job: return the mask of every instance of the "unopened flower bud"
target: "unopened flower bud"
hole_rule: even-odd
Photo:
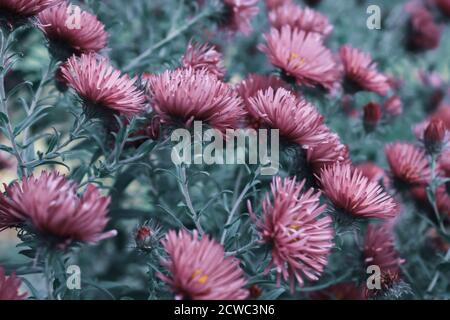
[[[445,138],[446,133],[446,129],[445,125],[442,120],[434,118],[436,119],[431,120],[424,132],[424,136],[423,140],[426,148],[429,153],[439,153]]]
[[[251,299],[256,299],[260,297],[263,291],[260,287],[254,284],[249,289],[249,295]]]
[[[143,249],[147,249],[151,248],[152,243],[153,233],[152,229],[149,226],[145,225],[141,225],[137,230],[135,236],[135,241],[138,248]]]
[[[380,105],[376,103],[371,102],[364,106],[364,110],[363,118],[364,126],[367,132],[373,131],[381,119],[382,115],[381,107]]]

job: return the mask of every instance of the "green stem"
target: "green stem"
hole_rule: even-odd
[[[207,9],[190,20],[184,25],[179,28],[169,32],[165,38],[154,44],[132,60],[123,68],[124,72],[128,72],[132,70],[141,63],[141,61],[145,59],[149,56],[156,50],[162,47],[186,31],[192,26],[205,17],[207,17],[210,13]]]
[[[185,200],[187,206],[191,214],[192,219],[199,233],[203,235],[204,231],[200,223],[200,218],[197,213],[194,207],[189,193],[187,177],[186,172],[186,168],[182,165],[179,170],[179,186]]]

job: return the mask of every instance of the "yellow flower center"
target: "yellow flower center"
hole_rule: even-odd
[[[201,276],[197,279],[197,283],[202,284],[206,282],[208,278],[208,275],[204,274],[201,273],[203,273],[202,270],[198,269],[196,270],[195,270],[191,277],[191,279],[193,279],[199,276]]]
[[[298,61],[297,64],[298,67],[303,66],[301,65],[305,64],[306,60],[302,57],[296,53],[292,52],[291,52],[289,56],[288,61],[289,62],[296,60]]]

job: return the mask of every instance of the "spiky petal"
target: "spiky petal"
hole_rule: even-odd
[[[271,260],[265,271],[268,272],[272,266],[276,267],[278,284],[283,279],[290,282],[292,292],[296,282],[303,287],[305,279],[318,280],[327,264],[327,259],[333,245],[332,241],[334,232],[331,226],[332,219],[328,216],[320,218],[327,206],[320,204],[320,193],[311,188],[303,194],[302,190],[306,180],[297,183],[295,179],[274,177],[271,186],[271,195],[267,192],[262,204],[262,215],[258,218],[249,204],[249,210],[258,230],[263,242],[271,245]]]
[[[321,188],[336,210],[358,218],[380,218],[384,219],[396,217],[398,209],[396,204],[392,197],[384,191],[382,187],[376,182],[371,181],[366,177],[359,170],[354,168],[349,164],[343,164],[337,163],[332,166],[323,168],[319,177]]]
[[[172,230],[167,233],[165,238],[162,242],[164,248],[169,258],[162,260],[162,264],[168,272],[168,275],[159,274],[158,276],[169,285],[171,289],[175,294],[175,299],[210,300],[238,300],[245,299],[248,295],[248,291],[242,287],[246,284],[243,276],[243,272],[239,266],[239,261],[233,257],[225,257],[223,247],[207,235],[200,238],[196,230],[191,234],[185,230],[177,232]]]
[[[267,43],[260,46],[260,50],[266,54],[272,64],[281,69],[286,76],[294,78],[299,85],[303,85],[311,87],[317,86],[321,86],[330,90],[334,88],[339,78],[339,70],[333,58],[331,51],[324,46],[322,42],[321,37],[316,34],[308,33],[302,30],[293,29],[289,26],[284,26],[279,30],[273,27],[264,37]]]

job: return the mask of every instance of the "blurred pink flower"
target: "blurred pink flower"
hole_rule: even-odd
[[[136,87],[137,78],[130,79],[127,75],[122,75],[121,71],[114,69],[106,58],[99,56],[94,53],[82,54],[81,57],[72,56],[61,68],[62,77],[69,87],[73,88],[76,92],[83,100],[90,112],[102,112],[107,110],[128,116],[134,115],[144,111],[144,104],[145,100],[143,92]]]
[[[4,270],[0,265],[0,300],[23,300],[28,295],[25,293],[19,295],[19,289],[21,285],[21,279],[17,278],[15,274],[11,274],[8,278],[5,274]]]
[[[400,267],[404,262],[404,260],[400,258],[398,253],[395,248],[395,240],[392,232],[392,228],[388,225],[382,224],[369,224],[366,231],[364,242],[364,248],[363,250],[365,262],[367,266],[371,265],[375,265],[379,266],[382,274],[390,273],[392,275],[398,275],[400,272]]]
[[[423,83],[422,84],[428,87],[435,89],[439,89],[443,87],[445,83],[444,79],[442,77],[439,73],[433,72],[429,72],[425,70],[420,70],[418,73],[419,80]]]
[[[25,18],[33,16],[45,9],[58,4],[64,0],[0,0],[0,11],[4,12],[8,15],[23,17]]]
[[[33,175],[24,179],[20,182],[15,182],[9,186],[5,186],[5,194],[0,194],[0,229],[20,226],[24,224],[30,225],[32,229],[56,244],[62,248],[74,241],[95,242],[117,235],[115,230],[103,232],[108,220],[107,215],[110,198],[102,196],[97,188],[93,185],[89,185],[80,197],[77,192],[77,184],[68,180],[57,172],[44,172],[36,179]]]
[[[429,168],[427,159],[424,150],[420,149],[412,144],[405,142],[398,142],[400,141],[388,144],[385,147],[385,154],[390,167],[390,174],[397,180],[408,185],[423,184],[428,183],[431,177],[431,173]]]
[[[428,198],[427,189],[427,184],[418,185],[410,188],[410,193],[411,195],[419,206],[428,211],[432,215],[434,215],[433,208]],[[450,217],[450,195],[447,193],[445,185],[440,185],[436,190],[435,194],[437,210],[444,217]]]
[[[249,99],[256,96],[257,92],[261,90],[265,90],[270,87],[275,91],[280,88],[283,88],[290,91],[291,87],[287,83],[280,78],[274,75],[262,75],[250,73],[246,78],[239,83],[236,89],[247,107],[248,109],[249,103]]]
[[[438,169],[441,175],[442,175],[445,177],[450,178],[450,150],[444,150],[440,155],[437,160],[437,163]]]
[[[225,6],[226,13],[226,17],[224,25],[225,28],[233,32],[241,31],[244,35],[248,35],[252,32],[251,19],[258,14],[259,10],[258,5],[258,0],[222,0]]]
[[[169,258],[162,260],[161,264],[168,270],[168,275],[159,274],[158,276],[169,285],[174,293],[177,300],[183,299],[198,300],[239,300],[247,298],[248,294],[248,290],[243,288],[246,283],[243,272],[239,265],[239,260],[233,257],[226,258],[223,247],[207,235],[203,236],[201,240],[196,230],[191,235],[187,230],[182,230],[178,232],[170,229],[162,243]]]
[[[316,34],[307,33],[301,30],[293,29],[289,26],[283,26],[280,31],[273,27],[270,32],[265,34],[264,37],[267,43],[259,46],[260,50],[266,54],[272,64],[282,70],[286,76],[294,78],[298,84],[313,87],[319,85],[327,89],[332,90],[339,79],[339,70],[333,58],[331,51],[324,46],[322,42],[321,37]]]
[[[302,194],[305,179],[298,184],[294,178],[286,178],[274,177],[271,186],[272,199],[267,192],[262,204],[262,216],[257,218],[249,203],[249,211],[264,242],[271,246],[271,260],[266,269],[268,273],[274,264],[276,268],[277,276],[277,283],[280,284],[281,277],[290,283],[291,290],[293,291],[296,283],[303,287],[305,278],[312,280],[318,280],[327,264],[327,260],[333,245],[332,241],[334,233],[331,225],[332,219],[328,216],[317,218],[325,212],[326,205],[320,205],[320,192],[315,192],[312,188]]]
[[[442,30],[443,28],[435,23],[432,15],[430,11],[424,7],[417,7],[410,10],[411,15],[409,24],[408,47],[413,50],[429,50],[437,48],[439,46]]]
[[[386,95],[390,88],[389,82],[389,78],[383,74],[377,71],[376,63],[372,61],[370,54],[361,51],[348,45],[345,45],[340,48],[339,52],[344,71],[344,88],[351,93],[365,90],[374,92],[384,96]]]
[[[395,95],[389,98],[384,102],[383,107],[384,110],[388,115],[393,116],[397,116],[401,115],[403,111],[403,107],[402,102],[399,96]]]
[[[58,46],[64,47],[77,54],[93,52],[97,52],[106,47],[108,35],[103,24],[99,21],[95,15],[85,11],[81,11],[79,26],[75,26],[68,25],[71,5],[64,1],[58,6],[51,7],[39,13],[38,18],[39,26],[50,41]]]
[[[266,6],[268,10],[272,10],[280,6],[287,4],[291,4],[292,2],[292,0],[265,0]]]
[[[190,67],[195,70],[201,69],[205,69],[212,74],[216,76],[222,80],[226,72],[224,65],[222,54],[215,49],[215,47],[208,44],[201,44],[190,41],[187,47],[184,55],[181,60],[181,65],[186,68]]]
[[[149,89],[152,103],[156,113],[160,116],[163,122],[171,124],[180,124],[188,127],[196,120],[204,121],[214,128],[224,132],[228,129],[236,128],[245,115],[242,100],[231,86],[221,81],[205,70],[194,70],[190,68],[188,69],[168,70],[161,74],[153,76],[149,80]]]
[[[333,27],[326,16],[316,11],[309,8],[304,8],[292,3],[285,4],[274,9],[269,12],[268,17],[271,26],[281,30],[283,26],[288,25],[293,29],[298,28],[296,29],[302,30],[308,33],[315,33],[323,37],[327,37],[332,31]]]
[[[325,143],[322,143],[308,150],[307,149],[306,160],[310,169],[311,169],[314,174],[320,174],[320,171],[323,167],[331,165],[337,162],[344,162],[342,163],[350,162],[348,147],[341,142],[339,136],[335,133],[328,131],[328,137],[324,139]]]
[[[337,163],[332,166],[323,168],[320,175],[320,182],[321,188],[336,210],[354,217],[367,218],[380,218],[385,219],[394,217],[398,214],[398,209],[396,204],[392,197],[384,191],[382,187],[376,182],[371,181],[361,173],[362,172],[348,164],[341,164]]]
[[[380,167],[374,163],[369,161],[358,164],[354,167],[361,172],[364,176],[368,178],[369,181],[373,182],[380,183],[385,187],[389,187],[390,183],[389,178],[384,169]]]
[[[312,104],[303,99],[298,99],[290,92],[282,88],[275,91],[270,87],[264,91],[260,90],[255,96],[249,99],[248,112],[250,118],[254,119],[253,122],[258,124],[258,128],[263,128],[278,129],[281,137],[292,143],[296,143],[306,150],[325,142],[325,139],[330,137],[323,122],[323,118]]]
[[[439,9],[440,9],[443,14],[449,17],[450,17],[450,0],[434,0],[434,2]]]

